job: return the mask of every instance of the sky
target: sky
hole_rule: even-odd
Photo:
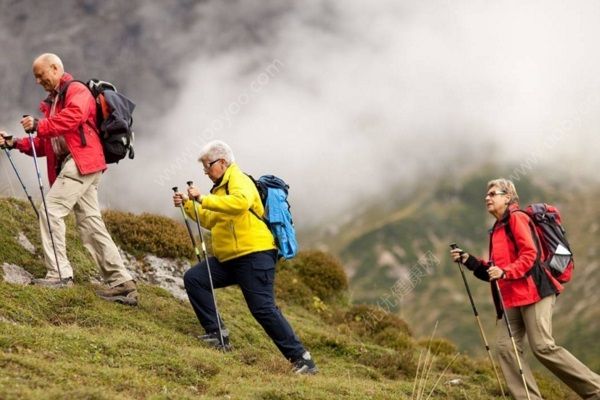
[[[196,160],[202,145],[217,138],[229,142],[242,169],[253,175],[276,174],[291,185],[290,197],[297,225],[304,226],[315,224],[359,204],[380,204],[389,200],[389,187],[408,187],[421,180],[444,176],[461,167],[488,161],[517,165],[524,162],[534,170],[541,165],[593,178],[600,162],[596,154],[599,148],[600,107],[599,2],[590,1],[376,1],[344,0],[330,1],[304,0],[283,8],[275,2],[240,1],[226,10],[231,20],[250,14],[256,27],[267,27],[268,34],[254,41],[232,34],[241,26],[212,24],[232,41],[220,51],[200,52],[177,67],[183,87],[171,107],[153,121],[153,134],[138,133],[135,167],[120,165],[108,171],[100,197],[105,207],[170,214],[171,186],[184,187],[187,180],[194,180],[205,193],[211,185]]]

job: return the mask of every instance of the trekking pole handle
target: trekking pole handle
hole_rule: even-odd
[[[31,134],[35,133],[36,131],[36,124],[34,121],[34,124],[32,128],[28,130],[26,130],[26,133]],[[35,122],[35,118],[28,114],[23,114],[22,116],[23,118],[32,117],[34,120]]]
[[[8,142],[12,140],[14,136],[10,135],[1,135],[4,140],[4,144],[0,146],[0,148],[4,149],[5,150],[12,149],[13,147],[8,145]],[[14,147],[14,143],[13,141],[13,145]]]
[[[459,264],[463,264],[462,256],[466,253],[465,252],[461,250],[459,253],[459,258],[456,262]],[[456,243],[452,243],[448,246],[450,246],[451,250],[454,250],[459,248],[457,244]]]
[[[200,196],[195,197],[195,198],[190,196],[191,199],[195,202],[199,202]],[[188,188],[191,188],[193,185],[193,180],[192,182],[191,180],[186,182],[188,186]]]
[[[172,188],[172,189],[175,195],[176,194],[178,193],[178,188],[179,187],[175,186],[173,187]],[[183,204],[178,207],[181,208],[183,213]],[[185,218],[185,213],[184,216]]]
[[[449,245],[452,250],[457,249],[458,247],[458,245],[456,243],[452,243]],[[464,251],[462,251],[459,253],[460,255],[464,254]]]

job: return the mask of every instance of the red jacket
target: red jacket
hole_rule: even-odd
[[[508,308],[529,305],[537,302],[548,295],[561,293],[563,287],[551,274],[547,269],[536,263],[537,255],[536,239],[540,242],[531,220],[524,212],[517,212],[519,208],[518,204],[511,204],[503,217],[494,224],[490,234],[490,259],[505,272],[504,278],[498,281],[505,307]],[[468,265],[469,269],[475,270],[477,276],[482,278],[482,270],[489,268],[489,263],[483,260],[472,260],[471,256]],[[514,243],[509,236],[507,229],[507,224],[514,238]]]
[[[38,157],[47,157],[48,178],[51,186],[56,179],[59,167],[57,158],[54,153],[50,138],[58,136],[64,136],[66,143],[80,173],[84,175],[106,170],[106,165],[101,142],[96,126],[96,105],[95,100],[90,91],[82,84],[74,81],[68,88],[63,100],[59,99],[53,116],[49,117],[54,95],[48,96],[40,105],[40,111],[44,114],[45,118],[38,120],[37,135],[34,139],[35,149]],[[29,155],[33,155],[29,138],[25,137],[16,141],[16,146],[20,151]],[[74,79],[70,74],[64,73],[60,81],[58,90],[59,94],[66,83]]]

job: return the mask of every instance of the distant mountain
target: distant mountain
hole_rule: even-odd
[[[469,352],[481,352],[483,348],[459,271],[448,255],[449,243],[456,242],[464,249],[476,255],[487,257],[487,232],[493,222],[485,210],[483,201],[487,180],[498,175],[498,169],[489,165],[459,179],[451,178],[429,181],[407,195],[399,190],[390,192],[387,196],[375,200],[359,214],[346,216],[348,222],[326,228],[320,235],[313,234],[306,239],[310,245],[331,250],[340,257],[348,269],[354,300],[372,303],[395,310],[422,336],[430,332],[438,320],[438,331]],[[597,339],[600,331],[600,308],[596,306],[600,300],[600,275],[597,257],[600,247],[597,240],[600,222],[599,188],[578,184],[574,180],[562,182],[522,176],[516,183],[522,205],[532,202],[547,202],[559,206],[576,256],[576,268],[573,279],[559,298],[555,309],[554,328],[557,340],[596,370],[600,370],[600,344]],[[489,336],[493,337],[494,329],[505,329],[501,324],[496,327],[489,286],[468,273],[468,279]]]

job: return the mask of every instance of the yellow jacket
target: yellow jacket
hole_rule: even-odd
[[[240,170],[236,163],[232,163],[227,169],[219,185],[212,188],[210,195],[201,195],[201,203],[196,203],[201,225],[211,231],[213,253],[220,262],[226,261],[255,252],[276,249],[274,238],[266,224],[250,211],[251,208],[259,217],[265,213],[258,191],[250,178]],[[189,200],[183,205],[188,216],[195,220],[194,202]]]

